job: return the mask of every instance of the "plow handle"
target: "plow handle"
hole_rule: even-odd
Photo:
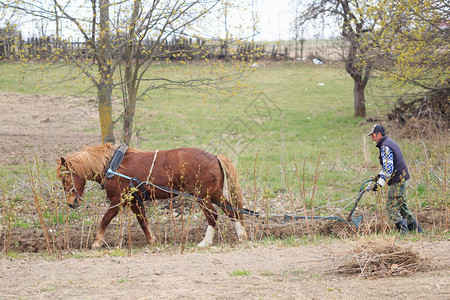
[[[375,180],[373,179],[369,179],[365,181],[364,181],[362,185],[356,198],[355,203],[347,219],[348,222],[352,221],[352,217],[355,210],[358,204],[364,193],[371,190],[373,188],[369,186],[365,189],[364,188],[365,184],[369,182],[373,182]]]

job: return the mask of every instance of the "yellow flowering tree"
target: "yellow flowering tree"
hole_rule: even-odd
[[[377,62],[377,70],[395,86],[400,88],[406,85],[415,86],[418,92],[430,92],[441,90],[447,90],[447,96],[449,87],[450,47],[450,23],[448,16],[450,9],[449,2],[437,0],[380,0],[367,9],[367,15],[371,18],[380,20],[376,29],[376,42],[374,46]]]

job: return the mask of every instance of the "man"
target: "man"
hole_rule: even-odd
[[[382,170],[375,178],[375,182],[373,187],[373,191],[377,191],[387,183],[389,187],[387,198],[386,207],[388,212],[389,220],[396,224],[397,229],[402,233],[416,230],[421,233],[422,229],[407,206],[406,199],[406,190],[409,183],[410,176],[400,148],[397,143],[386,135],[384,127],[378,124],[374,124],[372,131],[368,134],[376,144],[380,152],[379,159]]]

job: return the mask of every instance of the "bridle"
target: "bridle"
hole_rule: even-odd
[[[74,179],[73,172],[68,169],[69,170],[64,171],[60,171],[60,174],[70,174],[71,179],[72,183],[72,187],[69,191],[75,194],[75,200],[83,202],[84,201],[82,197],[79,194],[77,190],[74,185]],[[64,188],[65,194],[66,192]]]

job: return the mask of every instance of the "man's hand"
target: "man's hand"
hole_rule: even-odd
[[[376,182],[375,182],[372,188],[372,192],[373,190],[375,192],[379,190],[382,186]]]
[[[379,178],[380,180],[381,175],[379,174],[378,174],[374,177],[374,181],[377,182],[378,182]]]
[[[379,175],[378,173],[374,178],[374,184],[372,188],[372,191],[376,192],[377,191],[382,187],[378,182],[378,181],[381,177],[380,173]]]

